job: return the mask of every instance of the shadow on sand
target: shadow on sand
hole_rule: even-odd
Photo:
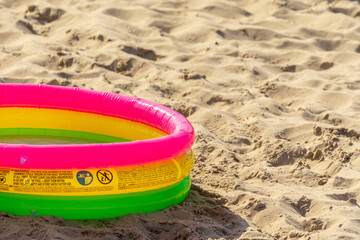
[[[119,218],[99,220],[86,220],[78,221],[46,216],[36,218],[15,216],[4,214],[0,217],[1,226],[0,239],[16,239],[27,235],[28,239],[89,239],[93,240],[98,239],[166,239],[217,239],[221,238],[230,239],[239,238],[248,227],[248,223],[242,218],[228,209],[224,205],[225,201],[218,196],[203,190],[198,185],[193,184],[190,192],[187,198],[180,204],[161,211],[145,214],[130,214]]]

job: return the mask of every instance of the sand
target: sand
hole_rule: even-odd
[[[360,3],[353,0],[236,0],[196,0],[70,1],[11,1],[1,0],[0,5],[0,81],[8,83],[37,83],[88,88],[144,98],[170,107],[186,116],[192,122],[197,134],[194,150],[196,155],[195,165],[192,173],[193,185],[188,198],[181,204],[159,212],[147,214],[133,214],[115,219],[96,221],[72,221],[54,217],[23,217],[1,214],[0,219],[0,239],[239,239],[360,239],[360,233],[360,123]]]

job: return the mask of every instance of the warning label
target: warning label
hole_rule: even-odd
[[[95,195],[98,193],[104,194],[105,193],[110,193],[116,188],[113,186],[104,186],[101,184],[94,181],[92,170],[31,170],[11,169],[4,171],[0,168],[0,181],[4,178],[2,185],[0,182],[0,191],[18,193],[25,193],[47,195]]]
[[[151,190],[173,184],[178,181],[184,178],[189,174],[194,162],[192,151],[189,152],[178,158],[151,164],[137,166],[102,169],[70,170],[26,170],[20,169],[0,168],[0,192],[6,192],[45,195],[89,195],[112,194]]]

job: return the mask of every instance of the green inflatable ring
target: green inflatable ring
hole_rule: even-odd
[[[161,210],[179,203],[185,199],[189,192],[191,185],[190,175],[184,179],[172,185],[162,188],[154,190],[141,192],[123,194],[109,195],[75,196],[59,196],[37,195],[10,193],[0,192],[0,211],[6,211],[7,214],[22,215],[41,216],[45,215],[61,217],[67,219],[95,219],[112,218],[131,213],[146,213]]]

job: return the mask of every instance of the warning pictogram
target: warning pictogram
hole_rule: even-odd
[[[6,181],[6,177],[4,176],[0,176],[0,184],[4,184]]]
[[[112,182],[113,178],[113,174],[110,171],[103,169],[97,171],[97,177],[100,183],[104,184],[108,184]]]
[[[92,183],[93,179],[93,175],[90,172],[86,171],[79,171],[76,176],[76,177],[78,181],[81,185],[86,186]]]

